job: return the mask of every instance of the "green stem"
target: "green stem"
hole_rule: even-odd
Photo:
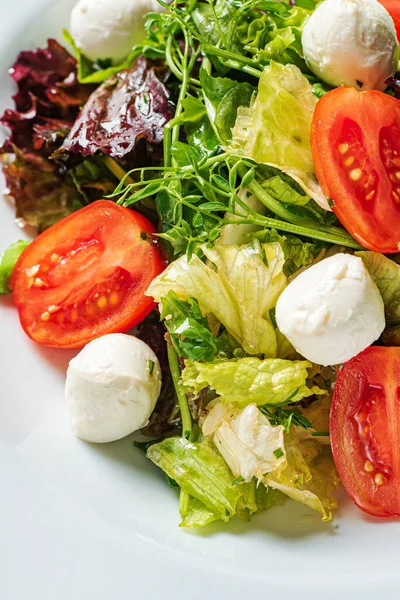
[[[163,146],[164,162],[164,166],[168,168],[171,166],[171,145],[172,147],[171,129],[169,123],[164,127],[163,133],[164,131]]]
[[[225,61],[229,60],[236,63],[246,65],[250,67],[255,70],[263,71],[264,66],[256,62],[251,59],[235,53],[207,44],[202,47],[202,51],[206,54],[218,57]]]
[[[166,56],[166,62],[171,71],[175,76],[175,77],[181,81],[182,81],[183,77],[182,73],[179,69],[174,60],[172,54],[172,48],[173,36],[169,35],[166,45],[165,58]]]
[[[272,197],[254,178],[251,183],[247,185],[248,189],[259,199],[266,208],[275,214],[280,218],[298,225],[309,225],[309,219],[305,219],[294,215],[283,206],[281,202]],[[240,166],[238,169],[238,173],[242,178],[246,175],[247,171],[246,167]]]
[[[178,357],[172,345],[169,342],[167,347],[168,355],[168,360],[174,387],[180,409],[182,422],[182,433],[184,437],[191,441],[193,432],[192,421],[186,395],[182,393],[179,387],[179,382],[181,375]],[[186,516],[188,512],[189,494],[181,489],[180,494],[180,513],[182,517]]]
[[[120,182],[120,183],[130,185],[136,183],[125,170],[120,166],[116,160],[109,156],[104,155],[102,158],[103,163],[106,167]]]
[[[234,224],[254,224],[266,228],[270,228],[300,236],[318,240],[351,248],[357,250],[365,249],[357,243],[351,236],[339,235],[334,231],[332,232],[327,231],[329,228],[325,227],[323,232],[318,226],[302,226],[296,225],[272,218],[259,216],[258,218],[242,218],[237,214],[234,219],[224,219],[221,225]],[[337,229],[339,228],[330,228]]]
[[[321,235],[330,236],[334,236],[335,242],[342,245],[359,249],[359,245],[346,231],[334,226],[318,225],[314,224],[310,219],[299,217],[294,215],[283,206],[281,202],[272,197],[255,179],[247,187],[268,209],[282,219],[294,225],[316,231]],[[246,173],[245,167],[240,167],[238,171],[242,178]],[[319,238],[315,235],[315,239],[324,239]],[[327,238],[325,241],[329,241]]]
[[[179,362],[177,354],[171,343],[168,343],[168,360],[175,391],[180,409],[182,422],[182,430],[183,436],[190,440],[192,439],[192,422],[189,408],[186,395],[181,392],[179,385],[181,374]]]

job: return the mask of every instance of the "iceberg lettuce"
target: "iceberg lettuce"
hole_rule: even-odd
[[[186,367],[182,374],[182,385],[196,393],[209,386],[216,391],[226,403],[233,402],[240,406],[245,406],[253,402],[259,405],[281,405],[298,402],[304,398],[314,395],[322,395],[327,393],[316,386],[307,387],[306,382],[308,375],[307,369],[313,365],[307,361],[293,361],[281,359],[261,359],[254,357],[247,357],[236,360],[216,361],[212,363],[205,363],[186,361]]]
[[[187,256],[183,256],[169,265],[166,270],[153,281],[146,293],[159,303],[172,290],[180,299],[195,298],[204,316],[212,314],[224,325],[227,330],[239,343],[247,353],[253,355],[260,354],[270,357],[276,356],[277,344],[275,330],[271,322],[269,312],[275,305],[280,294],[286,286],[286,277],[282,271],[285,259],[281,246],[277,243],[261,244],[256,240],[250,244],[242,246],[232,246],[216,245],[212,248],[202,247],[206,257],[216,268],[206,265],[194,254],[189,262]]]
[[[211,436],[215,444],[236,477],[242,477],[245,482],[249,482],[255,477],[259,482],[267,473],[278,470],[286,461],[286,454],[284,448],[284,426],[272,426],[269,421],[261,412],[253,402],[242,409],[229,404],[225,404],[218,402],[209,412],[202,426],[202,431],[205,436]]]
[[[392,260],[379,253],[370,251],[362,251],[355,254],[363,260],[365,266],[376,284],[381,294],[384,304],[387,320],[392,324],[396,324],[400,322],[400,266]]]
[[[272,61],[264,70],[260,78],[257,98],[250,108],[239,107],[236,122],[232,132],[232,140],[227,148],[229,152],[247,157],[258,163],[263,163],[277,168],[291,176],[324,210],[331,210],[316,178],[310,142],[310,133],[313,116],[318,99],[312,92],[312,86],[297,66],[290,64],[285,65]]]
[[[331,495],[338,487],[340,481],[331,454],[330,448],[321,445],[316,441],[300,442],[292,426],[290,433],[285,435],[285,447],[287,459],[287,467],[267,475],[263,481],[264,485],[280,491],[296,501],[305,504],[320,514],[324,522],[332,519],[332,510],[337,507],[337,500]]]

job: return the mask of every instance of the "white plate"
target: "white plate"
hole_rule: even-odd
[[[2,298],[0,308],[0,474],[0,599],[5,600],[118,600],[124,597],[175,600],[219,599],[232,600],[255,597],[333,600],[339,597],[365,600],[376,597],[398,596],[400,577],[398,564],[400,526],[398,522],[382,522],[368,518],[354,508],[342,493],[341,508],[333,523],[326,525],[304,507],[288,502],[285,507],[277,507],[249,523],[234,522],[224,527],[212,526],[206,531],[192,532],[179,529],[177,495],[166,486],[162,476],[132,445],[132,438],[100,447],[77,441],[69,426],[63,401],[63,383],[66,366],[73,353],[40,348],[29,341],[22,331],[11,298]],[[19,50],[44,45],[47,37],[60,37],[60,29],[67,24],[73,0],[0,0],[0,110],[11,105],[12,86],[6,72]],[[3,200],[0,205],[0,239],[2,248],[24,235],[13,222],[13,211]]]

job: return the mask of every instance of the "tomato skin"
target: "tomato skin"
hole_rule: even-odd
[[[400,40],[400,0],[378,0],[386,9],[388,11],[394,22],[398,40]]]
[[[79,348],[95,338],[108,333],[127,331],[143,320],[156,307],[153,299],[143,295],[154,277],[161,273],[165,265],[154,239],[155,230],[149,221],[140,214],[107,200],[99,200],[65,218],[41,234],[26,248],[17,261],[10,282],[22,327],[29,337],[39,344],[57,348]]]
[[[400,412],[399,408],[400,370],[400,348],[382,347],[373,346],[346,363],[338,375],[333,397],[330,420],[330,432],[333,456],[341,479],[347,492],[358,507],[364,511],[376,517],[385,517],[400,516]]]
[[[343,225],[361,245],[371,250],[388,254],[398,252],[400,221],[400,101],[378,91],[359,92],[350,87],[341,87],[329,92],[319,100],[314,116],[311,135],[311,144],[317,177],[325,194],[333,200],[333,210]]]

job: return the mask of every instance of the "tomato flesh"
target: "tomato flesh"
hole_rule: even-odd
[[[126,331],[141,321],[154,307],[153,299],[143,295],[150,283],[163,269],[162,261],[153,237],[155,230],[148,220],[141,215],[110,201],[100,200],[64,219],[40,235],[28,246],[19,259],[13,273],[11,284],[21,323],[26,333],[37,343],[53,347],[73,348],[82,346],[92,339],[106,333]]]
[[[316,173],[325,194],[333,200],[333,210],[343,225],[360,244],[372,250],[385,253],[398,253],[400,218],[400,101],[378,91],[359,92],[351,88],[342,87],[328,93],[318,102],[313,121],[311,142]]]
[[[330,421],[330,431],[333,455],[340,476],[346,490],[357,506],[369,514],[380,517],[400,516],[400,348],[378,347],[371,347],[344,365],[338,376],[333,397]]]

